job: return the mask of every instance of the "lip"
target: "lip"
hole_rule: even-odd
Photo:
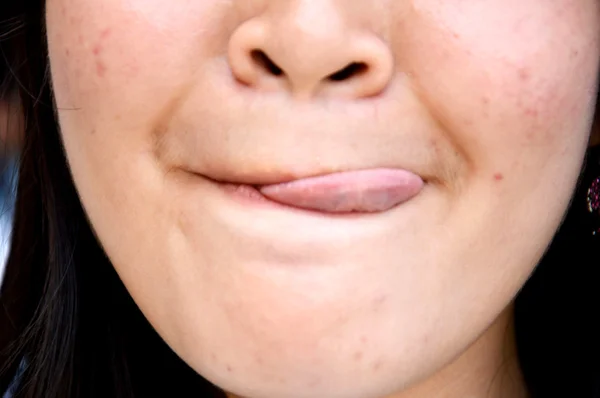
[[[428,183],[432,178],[427,175],[425,176],[420,173],[408,168],[396,165],[385,165],[369,167],[346,167],[342,166],[334,167],[324,167],[316,169],[300,167],[296,170],[287,170],[283,171],[275,168],[271,168],[267,171],[263,170],[251,170],[221,171],[213,170],[201,171],[185,166],[177,166],[187,173],[206,179],[217,184],[247,185],[256,188],[269,185],[288,183],[293,181],[318,177],[339,173],[379,168],[398,169],[405,170],[418,176],[422,179],[424,183]]]
[[[287,174],[284,180],[279,179],[273,184],[255,184],[233,181],[221,181],[205,177],[229,197],[245,205],[276,208],[298,211],[307,211],[313,213],[337,215],[382,213],[403,204],[419,194],[426,183],[420,177],[408,171],[401,169],[392,169],[374,168],[368,169],[349,170],[341,172],[320,174],[304,178],[290,179]],[[265,181],[264,177],[253,181]]]
[[[322,212],[315,210],[300,208],[280,203],[270,199],[260,193],[258,189],[253,185],[222,182],[212,180],[211,182],[223,193],[237,203],[246,206],[253,208],[271,210],[279,210],[288,212],[292,212],[300,214],[307,214],[315,216],[338,218],[345,218],[364,217],[376,214],[376,213],[339,212],[335,213]]]
[[[245,205],[257,206],[276,207],[283,208],[290,207],[292,206],[287,206],[274,201],[261,194],[257,187],[252,185],[227,182],[223,182],[212,180],[211,182],[214,184],[223,192],[228,196]]]

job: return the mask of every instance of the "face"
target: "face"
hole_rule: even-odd
[[[596,0],[548,0],[273,1],[47,0],[47,31],[53,84],[61,131],[74,180],[92,226],[121,278],[147,318],[170,346],[199,373],[230,392],[251,397],[382,397],[427,379],[462,355],[502,315],[541,257],[566,212],[588,142],[596,99],[600,52],[600,3]],[[279,197],[268,199],[253,187],[339,172],[351,177],[315,187],[296,182],[292,200],[309,197],[328,184],[340,203],[357,200],[353,193],[361,183],[368,185],[382,176],[368,170],[386,168],[395,183],[403,203],[370,212],[335,213],[297,208]],[[329,207],[331,194],[318,197]],[[354,179],[361,169],[368,178]]]

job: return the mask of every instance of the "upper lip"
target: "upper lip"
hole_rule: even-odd
[[[195,171],[187,170],[190,172],[216,182],[223,183],[239,184],[250,185],[259,187],[261,186],[288,182],[300,179],[320,176],[338,172],[354,171],[377,168],[390,168],[403,169],[419,175],[419,174],[409,169],[403,167],[385,166],[374,166],[372,167],[366,167],[344,168],[343,167],[333,168],[334,167],[316,169],[312,171],[305,170],[304,172],[287,170],[289,171],[275,170],[265,171],[261,172],[256,170],[239,170],[234,173],[221,173],[217,172],[201,173]],[[420,175],[426,183],[429,178]]]

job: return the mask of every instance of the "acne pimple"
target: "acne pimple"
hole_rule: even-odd
[[[106,67],[103,62],[99,61],[97,61],[96,66],[96,70],[97,74],[99,77],[103,77],[105,75],[106,71]]]
[[[103,43],[109,36],[112,31],[108,28],[101,31],[99,41],[93,47],[92,51],[96,59],[96,72],[99,77],[103,77],[105,74],[107,69],[105,63],[99,58],[103,50]]]
[[[501,181],[505,178],[504,177],[502,173],[495,173],[494,176],[494,180],[497,181]]]

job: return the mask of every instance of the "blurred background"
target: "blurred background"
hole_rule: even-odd
[[[0,58],[0,285],[3,278],[5,264],[9,246],[13,215],[14,201],[15,197],[18,167],[18,160],[23,129],[23,121],[19,105],[17,89],[2,83],[10,72]]]

